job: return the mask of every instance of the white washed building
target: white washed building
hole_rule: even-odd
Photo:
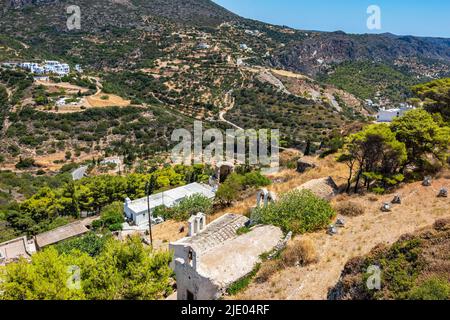
[[[70,67],[69,65],[65,63],[61,63],[58,61],[45,61],[44,66],[45,72],[48,73],[52,73],[56,74],[60,76],[68,75],[70,72]]]
[[[377,117],[377,122],[392,122],[395,118],[403,116],[405,113],[409,111],[414,109],[414,107],[413,106],[405,105],[400,106],[402,107],[391,109],[387,109],[383,108],[378,112]]]
[[[176,205],[186,198],[197,194],[202,195],[210,199],[215,199],[215,191],[213,187],[207,185],[195,183],[194,183],[160,193],[149,196],[150,206],[150,210],[152,213],[155,208],[162,206],[169,208]],[[148,210],[147,197],[132,201],[128,197],[124,204],[124,211],[128,220],[132,221],[133,224],[137,226],[143,225],[148,223]]]
[[[213,300],[220,299],[229,287],[235,282],[249,274],[261,260],[261,255],[272,251],[282,242],[283,234],[279,228],[272,226],[256,226],[250,229],[248,233],[239,235],[238,230],[249,224],[249,219],[245,216],[233,214],[226,214],[206,226],[206,217],[200,212],[189,220],[189,236],[170,244],[169,248],[174,254],[174,259],[171,265],[176,275],[177,285],[177,300]]]

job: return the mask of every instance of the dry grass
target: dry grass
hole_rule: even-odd
[[[283,181],[279,183],[275,183],[268,187],[269,190],[274,192],[279,195],[290,191],[311,180],[331,176],[338,185],[344,185],[346,181],[347,168],[344,164],[336,163],[333,155],[324,159],[320,159],[311,157],[304,157],[307,159],[318,163],[319,167],[310,170],[303,174],[298,173],[296,170],[283,170],[270,176],[271,180]],[[228,213],[247,215],[256,204],[256,191],[254,194],[241,201],[235,203],[230,207],[218,210],[208,217],[208,223],[213,221]],[[186,235],[178,233],[180,224],[172,221],[167,221],[158,226],[158,230],[154,236],[155,240],[170,241],[177,241]],[[297,156],[297,154],[290,150],[287,150],[288,156]],[[174,228],[176,224],[178,228]]]
[[[289,244],[285,251],[282,254],[281,260],[285,267],[306,266],[318,262],[318,255],[314,243],[309,239],[302,239],[298,240],[295,240]]]
[[[338,214],[344,216],[350,217],[354,217],[362,215],[366,212],[365,211],[364,207],[360,204],[356,203],[352,201],[343,201],[345,202],[340,202],[335,205],[335,209]]]
[[[281,253],[281,257],[276,260],[270,260],[263,263],[255,279],[256,283],[264,283],[270,280],[272,276],[281,270],[293,267],[304,267],[318,262],[318,255],[314,243],[308,239],[302,239],[290,242],[285,250]]]
[[[86,98],[87,105],[85,106],[95,107],[93,108],[104,107],[109,107],[113,106],[124,107],[131,105],[131,101],[127,100],[125,100],[122,98],[116,95],[109,94],[105,94],[100,92],[100,93],[90,96]],[[109,97],[107,98],[109,99],[103,99],[101,98],[105,96]]]
[[[260,269],[255,279],[256,283],[264,283],[270,280],[271,277],[280,270],[280,264],[278,260],[271,260],[262,264]]]
[[[449,198],[438,198],[437,195],[440,188],[444,186],[449,187],[448,171],[442,173],[439,179],[434,179],[432,187],[425,188],[418,182],[406,184],[395,192],[402,196],[404,203],[393,207],[393,211],[387,214],[380,211],[381,203],[392,201],[392,195],[385,195],[377,196],[376,202],[371,195],[340,196],[333,200],[331,204],[335,205],[340,201],[350,201],[362,206],[366,211],[363,215],[347,218],[345,228],[341,228],[336,236],[331,237],[323,231],[300,236],[303,239],[310,239],[315,245],[320,258],[318,262],[305,267],[282,268],[271,275],[270,282],[258,283],[252,283],[247,290],[230,299],[290,299],[294,300],[313,299],[326,299],[329,288],[335,285],[347,261],[355,257],[367,254],[375,247],[380,244],[390,245],[398,240],[402,236],[433,224],[436,220],[450,217],[450,203]]]

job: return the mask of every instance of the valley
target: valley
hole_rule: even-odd
[[[450,300],[450,285],[448,235],[450,170],[450,39],[396,35],[388,33],[362,34],[300,30],[244,18],[209,0],[0,0],[0,249],[0,300],[425,300]],[[381,287],[374,291],[366,287],[369,266],[381,268]],[[80,7],[80,28],[68,29],[67,5]],[[66,281],[67,269],[76,266],[83,272],[75,289]],[[182,164],[172,152],[181,146],[188,161]],[[274,162],[263,163],[265,153],[273,154],[280,151]],[[199,120],[203,130],[200,142],[193,131]],[[233,153],[233,159],[223,159],[225,145]],[[175,139],[180,131],[186,140]],[[257,164],[249,161],[256,152]],[[227,129],[239,132],[234,137]]]

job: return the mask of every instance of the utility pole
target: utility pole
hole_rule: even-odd
[[[150,202],[150,195],[153,194],[154,190],[156,186],[156,176],[154,175],[152,175],[150,179],[146,184],[146,185],[147,205],[148,209],[149,229],[150,243],[153,249],[152,225],[151,217]]]

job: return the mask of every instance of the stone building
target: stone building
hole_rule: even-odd
[[[175,272],[177,281],[177,294],[178,300],[210,300],[219,299],[230,285],[249,274],[260,261],[260,255],[271,251],[282,241],[283,233],[279,228],[272,226],[256,226],[247,233],[239,235],[237,231],[249,223],[249,219],[241,215],[227,214],[207,225],[204,214],[198,214],[189,221],[189,236],[176,242],[170,244],[170,248],[174,253],[174,259],[172,266]]]
[[[5,242],[0,244],[0,266],[19,260],[20,258],[24,258],[28,260],[30,259],[32,254],[36,253],[36,248],[35,244],[33,240],[28,240],[27,237],[21,237],[16,239]]]
[[[325,178],[311,180],[297,188],[299,190],[309,190],[317,196],[321,198],[326,200],[330,200],[335,197],[338,193],[338,187],[334,181],[330,176]]]

